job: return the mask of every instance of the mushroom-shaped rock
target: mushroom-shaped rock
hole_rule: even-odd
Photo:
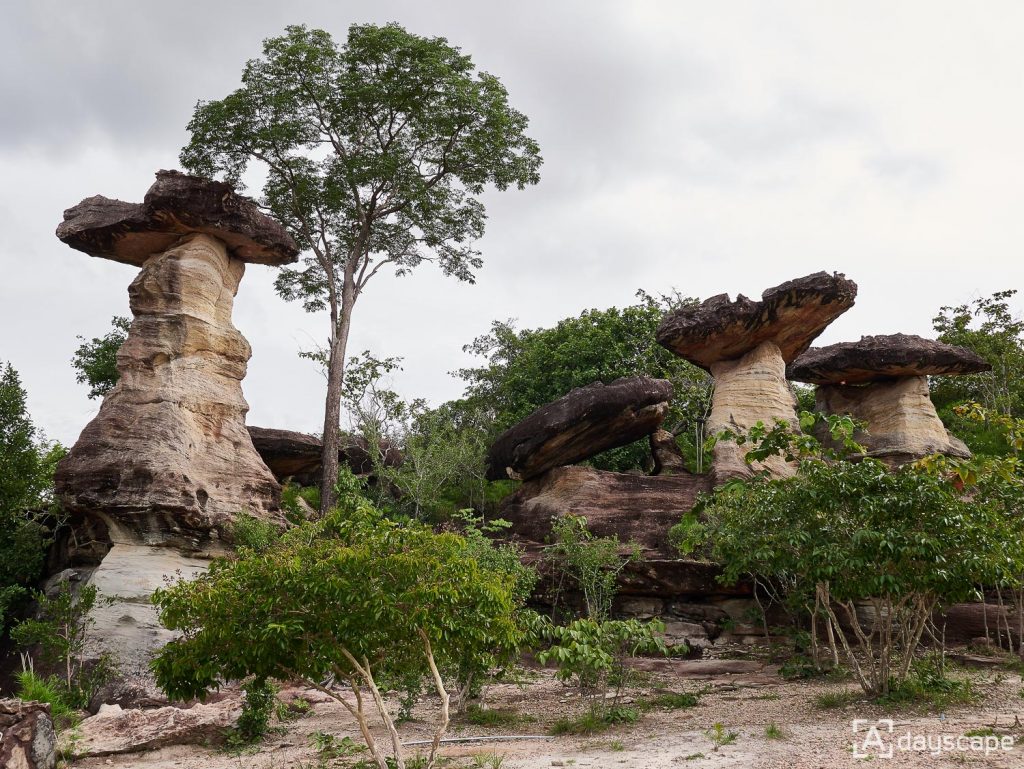
[[[711,411],[704,430],[711,436],[725,430],[743,434],[760,421],[769,426],[779,419],[796,425],[795,398],[786,379],[786,363],[802,353],[830,322],[853,306],[858,286],[840,274],[820,272],[767,289],[759,302],[740,295],[734,302],[726,295],[715,296],[698,305],[677,310],[665,316],[657,331],[658,342],[681,357],[710,371],[715,380]],[[755,471],[745,461],[746,449],[732,441],[719,441],[714,447],[713,474],[718,483],[737,477],[747,477]],[[778,457],[769,458],[762,466],[779,477],[792,474],[794,468]]]
[[[616,380],[607,385],[597,382],[574,390],[537,410],[497,438],[487,456],[487,477],[491,480],[533,478],[552,468],[586,460],[605,450],[629,444],[654,432],[664,419],[672,393],[672,385],[669,381],[642,377],[629,377]]]
[[[296,244],[279,222],[265,215],[251,199],[235,193],[231,185],[171,171],[159,171],[142,204],[129,203],[100,196],[94,196],[65,211],[64,220],[57,228],[57,237],[71,247],[91,255],[142,267],[154,254],[167,250],[187,235],[207,234],[223,243],[231,257],[244,262],[278,265],[294,262],[299,252]]]
[[[912,335],[895,334],[862,337],[860,341],[809,349],[788,367],[790,379],[817,384],[816,408],[827,413],[848,414],[867,424],[867,430],[855,436],[869,454],[895,466],[935,453],[963,457],[970,456],[966,446],[945,429],[930,398],[927,377],[934,375],[961,375],[990,370],[991,366],[973,351]]]
[[[65,507],[75,514],[100,517],[112,540],[152,544],[186,544],[200,547],[243,511],[267,518],[276,518],[280,486],[254,449],[244,423],[248,407],[240,388],[252,350],[231,321],[233,301],[247,261],[276,264],[294,261],[299,249],[278,223],[261,213],[253,201],[235,194],[229,185],[162,170],[141,205],[91,197],[68,211],[56,234],[62,241],[89,254],[142,267],[128,289],[133,322],[117,357],[118,381],[57,471],[56,489]]]
[[[657,329],[656,336],[658,343],[692,363],[710,371],[715,363],[739,359],[765,342],[774,343],[784,361],[789,362],[809,347],[812,341],[834,320],[853,306],[857,291],[856,284],[839,273],[818,272],[765,290],[759,302],[740,295],[732,302],[727,294],[714,296],[697,305],[684,307],[667,314]]]
[[[247,426],[248,431],[256,450],[279,482],[283,482],[290,479],[301,485],[313,485],[319,483],[322,465],[322,440],[316,436],[288,430]],[[367,440],[359,436],[343,434],[339,451],[339,461],[348,466],[357,476],[373,473],[374,463]],[[379,461],[388,467],[399,467],[403,462],[402,452],[385,440],[379,448]]]

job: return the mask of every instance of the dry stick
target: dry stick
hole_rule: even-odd
[[[421,627],[418,631],[423,642],[427,660],[435,686],[441,698],[441,720],[435,733],[428,758],[426,769],[432,769],[435,761],[435,756],[442,737],[449,724],[449,695],[444,686],[443,681],[435,662],[430,641],[425,631]]]
[[[839,652],[835,640],[835,634],[831,622],[827,622],[826,625],[827,636],[832,654],[834,668],[839,668]],[[826,605],[830,600],[830,586],[828,582],[822,584],[823,590],[823,598]]]
[[[390,736],[395,754],[394,758],[398,769],[406,769],[404,757],[401,750],[401,742],[395,725],[388,711],[382,695],[372,675],[371,666],[364,654],[362,670],[366,681]]]
[[[988,609],[987,598],[984,591],[984,586],[980,586],[980,592],[983,611],[983,624],[986,641],[986,643],[991,643],[990,633],[988,623]]]

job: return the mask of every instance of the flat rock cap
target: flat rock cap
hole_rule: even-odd
[[[681,308],[666,315],[658,327],[656,335],[658,343],[692,363],[708,370],[715,362],[738,359],[764,342],[774,342],[780,349],[785,362],[791,361],[807,349],[812,341],[836,318],[854,305],[858,285],[840,273],[819,272],[787,282],[763,292],[761,301],[754,301],[740,294],[734,302],[725,294],[714,296],[695,306]]]
[[[980,356],[971,350],[912,335],[894,334],[890,335],[864,336],[857,342],[846,342],[808,350],[787,366],[787,378],[815,384],[862,384],[905,377],[940,375],[962,375],[991,370],[991,365]]]
[[[573,464],[590,458],[605,450],[629,444],[657,430],[665,416],[673,391],[671,381],[645,377],[624,377],[607,384],[597,382],[578,388],[538,409],[498,437],[491,447],[486,459],[488,480],[533,478],[555,467]]]
[[[173,171],[160,170],[141,204],[134,204],[99,196],[88,198],[64,212],[64,221],[57,227],[56,236],[66,244],[89,255],[140,266],[151,256],[172,247],[182,236],[192,233],[207,234],[224,242],[232,256],[246,262],[273,265],[287,264],[296,261],[299,251],[296,243],[279,222],[263,213],[253,200],[236,193],[231,185]]]

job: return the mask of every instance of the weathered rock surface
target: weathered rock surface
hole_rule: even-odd
[[[759,421],[771,427],[778,418],[797,426],[796,400],[785,377],[785,364],[781,351],[773,342],[764,342],[737,360],[722,361],[712,364],[712,371],[715,381],[711,410],[706,426],[706,433],[712,436],[726,430],[743,435]],[[712,471],[716,485],[734,478],[746,478],[763,469],[768,469],[774,476],[787,477],[795,473],[795,468],[776,455],[752,466],[745,461],[747,447],[730,440],[721,440],[714,446]]]
[[[512,523],[511,534],[541,544],[550,535],[552,518],[565,515],[584,516],[587,520],[589,530],[597,536],[618,536],[625,549],[627,542],[634,541],[651,557],[675,557],[675,552],[667,542],[668,531],[694,503],[699,492],[711,490],[709,477],[689,474],[658,476],[642,476],[602,471],[580,466],[554,468],[542,476],[526,482],[503,503],[499,516]]]
[[[235,193],[231,185],[171,171],[161,171],[140,205],[98,196],[88,198],[66,211],[57,231],[58,238],[73,248],[92,255],[142,267],[152,255],[173,247],[183,236],[198,233],[207,234],[224,243],[233,258],[245,262],[278,265],[295,261],[299,252],[296,244],[279,222],[263,214],[253,201]]]
[[[732,302],[727,294],[712,297],[697,306],[681,308],[665,316],[658,329],[656,336],[658,343],[687,360],[709,371],[713,363],[740,358],[766,341],[777,346],[784,361],[791,361],[808,348],[812,341],[837,317],[853,306],[857,291],[856,284],[839,273],[820,272],[781,284],[764,292],[759,302],[740,295]]]
[[[491,480],[534,478],[553,468],[585,460],[605,450],[629,444],[654,432],[664,419],[672,393],[671,382],[643,377],[619,378],[607,385],[598,382],[579,388],[537,410],[497,438],[487,456],[488,471],[487,478]]]
[[[858,431],[853,437],[867,449],[866,454],[894,465],[903,464],[936,453],[965,458],[971,455],[966,445],[946,430],[930,398],[928,383],[926,376],[916,376],[858,386],[820,385],[816,392],[816,410],[833,414],[847,414],[867,424],[867,431]],[[823,433],[820,438],[827,443],[829,439]]]
[[[153,654],[176,635],[160,625],[156,608],[150,601],[152,593],[159,587],[165,587],[168,580],[190,579],[204,572],[209,564],[209,553],[203,558],[186,556],[172,548],[120,543],[116,543],[88,579],[97,589],[99,599],[91,614],[97,631],[91,635],[86,650],[88,658],[98,658],[104,654],[112,655],[117,667],[117,677],[99,692],[98,702],[140,706],[166,702],[166,696],[155,686],[148,666]]]
[[[100,756],[144,751],[177,744],[204,744],[221,740],[225,729],[234,725],[241,710],[239,697],[235,696],[210,704],[198,704],[186,709],[170,706],[154,709],[123,709],[118,705],[104,705],[97,714],[82,721],[75,748],[81,755]]]
[[[688,472],[684,456],[679,448],[676,438],[670,431],[659,429],[649,436],[650,448],[654,463],[653,475],[670,475]]]
[[[135,205],[93,197],[66,212],[57,235],[71,246],[92,255],[143,266],[128,290],[134,319],[116,362],[121,377],[56,473],[56,490],[66,508],[77,515],[102,516],[109,529],[118,531],[120,541],[193,546],[221,533],[241,510],[272,519],[281,488],[254,449],[244,423],[248,407],[240,388],[252,350],[231,321],[233,301],[247,261],[278,264],[294,260],[298,250],[279,224],[263,215],[252,201],[234,194],[227,185],[169,172],[159,173],[143,204]]]
[[[789,365],[787,372],[789,379],[821,385],[835,384],[852,385],[909,377],[970,374],[991,370],[991,365],[976,353],[965,348],[946,344],[914,335],[893,334],[863,337],[857,342],[840,343],[820,348],[810,348]]]
[[[4,769],[54,769],[57,760],[56,735],[49,705],[38,702],[26,702],[15,699],[0,700],[0,766]]]
[[[301,485],[319,485],[322,463],[322,440],[316,436],[287,430],[249,426],[248,431],[256,450],[280,483],[290,478]],[[339,451],[339,461],[350,468],[356,475],[366,475],[374,471],[369,445],[363,437],[354,435],[343,435]],[[397,467],[401,465],[403,460],[402,451],[386,442],[380,448],[381,460],[386,467]]]

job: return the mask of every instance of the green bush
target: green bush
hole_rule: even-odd
[[[432,754],[447,727],[449,695],[439,670],[467,665],[481,669],[519,644],[524,633],[517,622],[516,607],[506,575],[483,569],[463,537],[450,533],[437,534],[421,524],[388,521],[363,498],[346,497],[343,508],[331,512],[321,520],[294,527],[264,552],[242,551],[236,559],[214,561],[205,574],[154,593],[164,625],[183,634],[162,648],[153,664],[157,682],[173,698],[201,697],[224,682],[248,677],[301,680],[334,698],[356,719],[374,761],[384,767],[388,758],[369,732],[366,706],[376,709],[391,739],[392,757],[403,756],[394,721],[384,705],[380,683],[416,674],[431,681],[442,701]],[[336,689],[320,684],[329,676],[359,697],[354,705]]]

